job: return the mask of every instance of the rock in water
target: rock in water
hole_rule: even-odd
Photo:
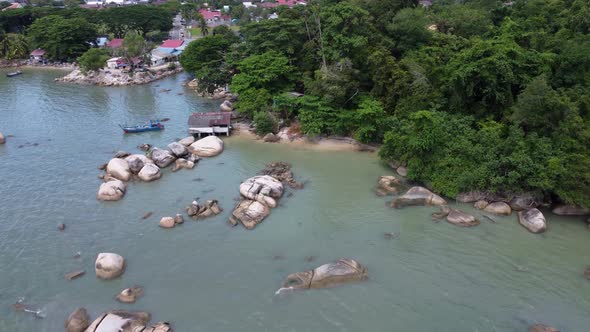
[[[382,190],[386,195],[389,194],[393,194],[397,193],[398,190],[395,186],[400,184],[400,180],[398,179],[394,176],[381,176],[378,181],[378,190]]]
[[[149,144],[146,143],[139,145],[138,148],[143,151],[148,151],[150,150],[152,146]]]
[[[152,181],[159,179],[162,175],[161,171],[159,167],[152,163],[149,163],[144,166],[138,174],[138,177],[143,181],[149,182]]]
[[[226,100],[220,105],[220,111],[223,112],[229,112],[233,111],[233,105],[230,101]]]
[[[66,274],[64,277],[69,280],[72,280],[82,276],[86,273],[85,272],[84,270],[77,270],[79,271],[74,271]]]
[[[200,157],[211,157],[215,156],[219,154],[223,151],[224,145],[222,140],[216,136],[209,136],[198,140],[189,146],[189,151],[194,154],[198,155]]]
[[[58,226],[58,230],[63,231],[66,229],[66,225],[64,223],[60,223]]]
[[[99,189],[97,196],[97,200],[108,201],[116,201],[122,199],[125,194],[126,190],[126,184],[120,180],[114,179],[110,179],[108,182],[102,183]]]
[[[268,133],[263,137],[263,141],[266,142],[274,143],[280,141],[280,139],[279,137],[272,133]]]
[[[106,172],[110,175],[122,181],[129,181],[131,176],[130,170],[127,161],[123,159],[119,158],[112,158],[107,165]]]
[[[90,318],[85,308],[79,308],[70,314],[65,323],[65,328],[66,332],[83,332],[90,324]]]
[[[488,205],[484,208],[484,211],[487,212],[499,215],[509,215],[513,212],[512,211],[510,207],[507,203],[503,202],[495,202]]]
[[[240,194],[244,197],[248,199],[257,201],[267,206],[272,208],[276,207],[276,199],[280,198],[283,194],[284,188],[281,182],[269,175],[263,175],[261,176],[256,176],[248,179],[240,185]]]
[[[444,205],[447,203],[444,199],[425,188],[416,186],[409,189],[405,194],[398,198],[392,201],[390,205],[395,208],[401,208],[406,206],[425,205]]]
[[[0,132],[0,144],[5,144],[6,140],[5,136]]]
[[[517,211],[528,210],[526,209],[536,208],[539,204],[537,200],[530,194],[521,194],[523,195],[516,196],[511,199],[509,203],[510,207],[514,210]]]
[[[189,136],[187,137],[182,139],[177,142],[179,143],[186,147],[190,146],[191,144],[195,142],[195,140],[194,136]]]
[[[186,155],[188,154],[188,150],[187,149],[184,145],[177,142],[172,142],[174,143],[171,143],[167,146],[170,151],[177,157],[181,157]]]
[[[288,276],[283,284],[285,288],[289,287],[297,289],[322,288],[330,287],[352,282],[356,282],[364,280],[368,278],[368,273],[367,269],[354,260],[350,259],[341,259],[337,261],[323,265],[311,271],[307,271],[294,273]]]
[[[122,275],[126,267],[124,258],[118,254],[112,253],[99,253],[96,260],[95,264],[95,268],[96,276],[101,279],[108,280],[116,278]]]
[[[92,323],[85,332],[127,332],[146,331],[145,329],[150,319],[150,314],[146,312],[134,312],[114,310],[101,315],[96,319]]]
[[[561,205],[556,207],[555,207],[552,212],[557,215],[566,216],[579,216],[590,215],[590,209],[581,207],[580,206],[570,205]]]
[[[401,166],[397,168],[396,171],[400,176],[405,177],[407,176],[407,168],[403,166]]]
[[[176,225],[175,224],[174,218],[170,217],[164,217],[160,219],[159,225],[160,227],[165,228],[172,228]]]
[[[470,227],[479,225],[480,223],[475,217],[459,210],[451,209],[446,218],[449,223],[462,227]]]
[[[176,214],[176,216],[174,218],[174,223],[176,224],[180,224],[184,223],[184,220],[182,215],[180,214]]]
[[[173,166],[172,171],[174,172],[183,168],[186,169],[191,169],[195,167],[194,162],[189,161],[183,158],[180,158],[175,161],[175,165]]]
[[[245,228],[249,229],[253,229],[267,217],[270,213],[269,208],[265,205],[257,201],[255,201],[246,199],[241,201],[231,214],[243,224]]]
[[[477,209],[482,210],[486,208],[489,204],[487,201],[483,200],[479,200],[475,202],[474,207]]]
[[[156,148],[154,148],[151,152],[151,158],[158,167],[163,168],[167,167],[168,166],[173,162],[175,161],[176,157],[169,151]]]
[[[520,224],[528,230],[533,233],[541,233],[545,231],[547,227],[545,218],[543,214],[536,208],[532,208],[525,211],[518,211],[518,220]]]
[[[134,303],[139,297],[143,295],[143,288],[139,286],[132,286],[134,287],[124,289],[124,290],[119,293],[116,298],[119,301],[123,303]]]
[[[586,279],[590,280],[590,267],[586,268],[583,274]]]
[[[535,324],[531,326],[530,326],[528,330],[528,332],[559,332],[559,330],[549,326],[541,324]]]
[[[126,157],[125,160],[127,161],[130,171],[135,174],[138,174],[145,165],[149,164],[153,164],[153,161],[146,156],[141,154],[133,154],[131,155]]]

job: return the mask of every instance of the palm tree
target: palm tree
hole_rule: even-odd
[[[202,36],[204,36],[208,35],[209,32],[206,20],[204,18],[200,13],[197,18],[200,28]]]

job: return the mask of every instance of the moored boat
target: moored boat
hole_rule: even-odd
[[[147,123],[142,125],[130,126],[124,125],[126,126],[118,125],[123,129],[124,133],[137,133],[151,131],[158,131],[164,129],[164,125],[159,122],[161,121],[157,120],[151,120]]]
[[[8,77],[12,77],[17,76],[22,74],[22,71],[18,70],[19,71],[8,73],[5,75]]]

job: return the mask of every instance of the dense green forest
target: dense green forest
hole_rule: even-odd
[[[181,60],[185,68],[200,80],[200,90],[210,92],[227,84],[239,97],[236,109],[259,124],[259,134],[277,130],[279,126],[295,124],[307,135],[349,135],[362,142],[382,144],[380,155],[384,161],[395,160],[408,166],[408,178],[425,184],[436,191],[451,197],[468,190],[484,190],[504,194],[531,193],[547,201],[561,201],[590,207],[590,3],[586,0],[518,0],[507,3],[490,0],[438,1],[426,8],[411,0],[314,0],[303,6],[279,8],[279,18],[242,26],[239,38],[222,29],[189,45]],[[289,90],[304,93],[304,97],[291,97]]]

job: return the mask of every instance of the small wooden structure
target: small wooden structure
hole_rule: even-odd
[[[224,133],[229,136],[231,120],[231,112],[210,112],[206,113],[193,113],[188,120],[188,131],[190,135],[198,134],[199,138],[203,134],[210,134],[215,135]]]

